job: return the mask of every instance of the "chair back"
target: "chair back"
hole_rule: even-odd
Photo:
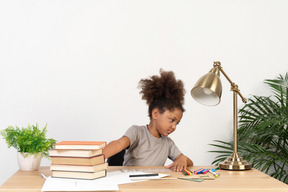
[[[123,150],[116,154],[112,156],[107,159],[107,162],[109,166],[123,166],[124,158],[124,156],[126,151],[124,148]]]

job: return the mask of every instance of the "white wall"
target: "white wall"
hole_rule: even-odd
[[[25,126],[37,123],[42,127],[48,123],[48,137],[54,137],[57,141],[66,140],[105,140],[109,142],[120,137],[131,124],[145,124],[149,122],[146,103],[141,99],[137,85],[139,80],[158,73],[160,68],[167,70],[173,70],[178,78],[184,80],[186,91],[185,112],[181,123],[171,136],[182,151],[194,161],[195,165],[210,165],[216,155],[206,152],[214,148],[207,145],[216,139],[225,140],[232,140],[232,96],[229,83],[222,77],[224,90],[221,104],[215,107],[205,107],[191,99],[190,90],[198,79],[212,68],[214,61],[219,60],[227,74],[239,87],[244,96],[272,94],[267,86],[262,83],[264,79],[276,77],[287,72],[288,32],[288,0],[167,0],[107,0],[103,1],[49,0],[45,1],[31,0],[22,1],[0,0],[0,129],[4,129],[9,125]],[[7,148],[5,141],[0,138],[0,184],[6,181],[18,168],[15,149]],[[42,165],[49,165],[50,161],[43,159]],[[243,105],[239,98],[239,108]]]

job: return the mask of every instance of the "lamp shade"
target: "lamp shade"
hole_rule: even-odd
[[[206,74],[199,79],[194,86],[191,91],[191,96],[198,102],[204,105],[213,106],[219,104],[221,100],[222,88],[222,86],[220,78],[220,73],[218,67],[215,67],[209,71],[210,72]]]

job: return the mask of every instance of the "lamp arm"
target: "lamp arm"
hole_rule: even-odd
[[[238,123],[238,118],[237,99],[237,95],[239,95],[244,103],[248,102],[247,101],[240,92],[237,85],[231,81],[231,80],[224,71],[221,66],[221,62],[217,61],[215,62],[214,63],[214,69],[218,69],[215,71],[220,71],[230,83],[231,85],[231,91],[233,91],[233,128],[234,134],[233,132],[234,142],[234,148],[233,152],[230,157],[229,157],[223,162],[219,163],[219,167],[222,169],[233,170],[243,170],[250,169],[252,168],[252,164],[243,159],[238,153],[238,141],[237,137]]]
[[[231,85],[231,91],[236,92],[241,98],[243,102],[243,103],[247,103],[247,99],[241,94],[237,84],[236,84],[233,82],[232,81],[224,71],[222,67],[221,68],[221,63],[217,61],[215,62],[214,63],[214,67],[218,67],[218,68],[229,82]]]

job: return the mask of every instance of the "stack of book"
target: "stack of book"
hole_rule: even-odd
[[[55,144],[55,148],[48,151],[52,162],[50,168],[52,172],[52,177],[68,178],[85,179],[94,179],[106,176],[108,165],[105,161],[105,158],[103,154],[103,148],[108,144],[104,141],[62,141]]]

